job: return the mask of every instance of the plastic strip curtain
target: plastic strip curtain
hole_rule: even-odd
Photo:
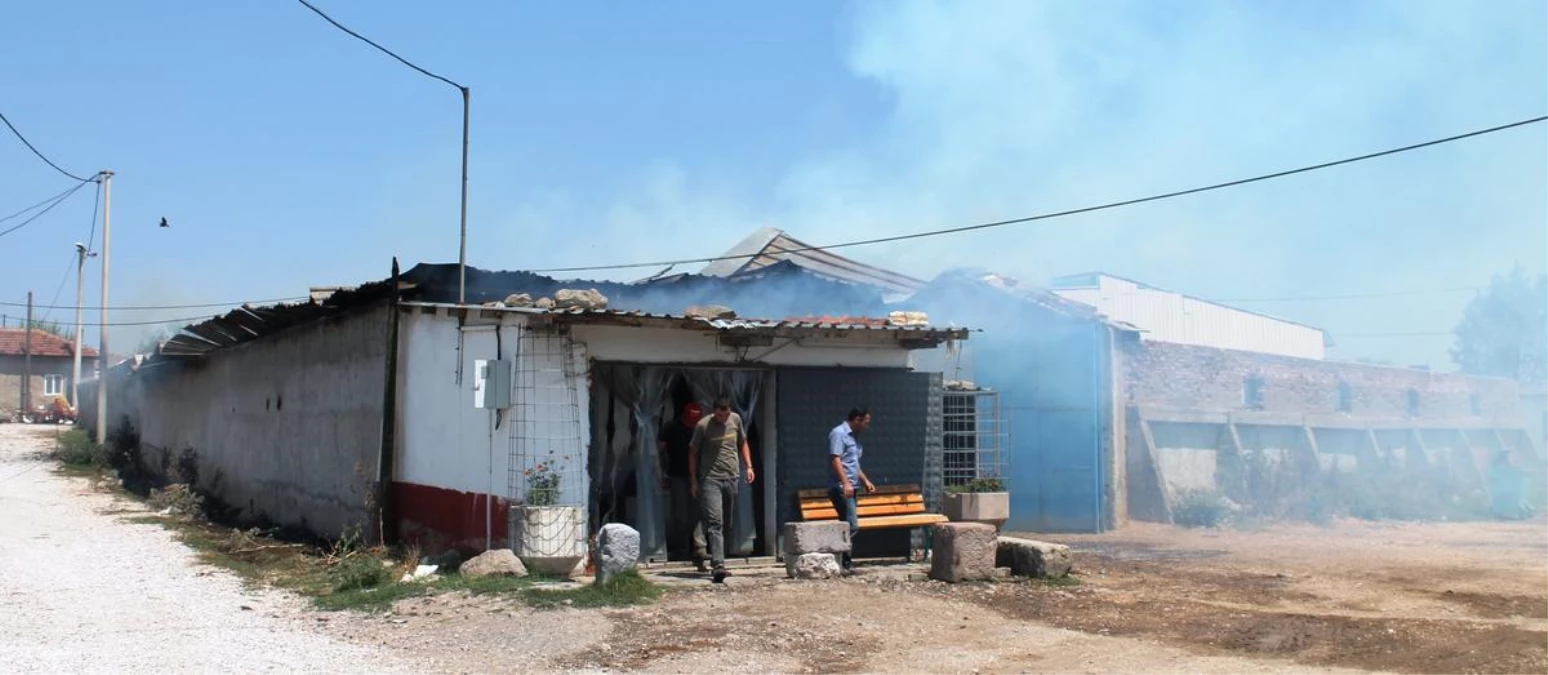
[[[657,439],[662,423],[662,411],[666,402],[672,373],[664,368],[652,366],[634,367],[634,393],[631,409],[635,421],[631,453],[634,459],[636,494],[635,527],[641,534],[640,560],[665,559],[666,553],[665,519],[660,498],[660,478]]]
[[[692,390],[695,399],[709,412],[716,397],[725,396],[731,399],[733,409],[742,419],[745,428],[751,429],[762,389],[764,372],[760,370],[708,369],[687,369],[679,372]],[[756,538],[756,531],[753,504],[753,490],[744,483],[738,489],[735,513],[731,519],[731,534],[727,542],[728,554],[750,555]]]

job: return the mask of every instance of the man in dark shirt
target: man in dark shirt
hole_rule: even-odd
[[[698,517],[699,509],[697,500],[693,495],[689,455],[694,429],[703,416],[700,404],[690,402],[684,406],[677,420],[667,425],[659,435],[658,444],[661,465],[662,487],[670,489],[671,500],[669,515],[669,549],[683,550],[691,546],[696,567],[705,572],[705,561],[708,557],[706,540]]]

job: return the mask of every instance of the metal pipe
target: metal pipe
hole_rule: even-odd
[[[99,330],[100,343],[98,361],[97,402],[97,417],[96,440],[98,444],[105,444],[107,440],[107,400],[108,396],[107,383],[110,363],[108,313],[109,297],[111,235],[110,223],[111,203],[111,180],[114,174],[111,170],[103,170],[101,174],[103,182],[104,197],[101,294],[101,318]]]
[[[469,177],[469,143],[470,87],[459,87],[462,93],[463,105],[463,133],[462,148],[460,237],[459,254],[459,286],[458,305],[466,305],[466,283],[467,217]]]

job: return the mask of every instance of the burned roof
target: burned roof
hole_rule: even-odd
[[[71,340],[50,332],[34,328],[31,332],[30,354],[34,357],[73,357],[75,353],[74,345]],[[0,355],[23,356],[27,349],[27,336],[28,330],[19,328],[2,328],[0,332]],[[83,358],[95,359],[98,351],[88,346],[84,346],[81,352]]]
[[[366,284],[356,288],[334,292],[323,301],[259,306],[245,305],[200,323],[187,325],[176,335],[161,344],[152,359],[199,357],[213,351],[277,333],[291,327],[342,314],[370,305],[389,301],[393,295],[389,280]]]
[[[425,311],[516,313],[537,317],[542,321],[556,323],[687,329],[731,333],[791,336],[821,333],[829,334],[870,333],[892,335],[907,341],[937,343],[946,341],[968,339],[971,330],[960,327],[943,327],[895,322],[887,318],[846,316],[836,317],[795,317],[783,319],[739,318],[713,318],[618,309],[508,307],[504,306],[471,307],[453,304],[407,301],[402,305],[420,308]]]
[[[872,286],[890,293],[908,293],[916,291],[925,285],[923,281],[895,272],[856,261],[810,245],[795,239],[779,228],[763,227],[754,232],[727,252],[722,259],[706,265],[700,273],[707,276],[730,278],[755,273],[762,269],[781,264],[794,265],[831,280]]]

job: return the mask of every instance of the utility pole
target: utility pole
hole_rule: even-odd
[[[79,383],[81,379],[83,340],[84,267],[88,253],[86,244],[76,243],[76,248],[78,256],[77,277],[77,294],[76,303],[73,369],[71,384],[71,395],[70,400],[72,407],[78,410],[80,405],[79,390]]]
[[[32,374],[31,365],[33,317],[32,292],[29,290],[27,297],[27,316],[24,328],[24,373],[20,393],[20,403],[22,415],[28,416],[32,415],[31,396],[31,380]]]
[[[459,288],[458,305],[466,305],[466,261],[468,186],[469,182],[468,171],[469,140],[470,97],[470,87],[459,86],[463,101],[462,181],[461,190],[461,212],[459,266]]]
[[[98,360],[97,397],[97,419],[96,440],[98,444],[106,444],[108,414],[107,409],[108,395],[107,384],[110,361],[109,352],[109,334],[108,317],[111,237],[110,223],[111,203],[111,180],[114,174],[111,170],[103,170],[100,174],[102,178],[104,195],[103,224],[101,299],[101,318],[99,330],[100,343]]]

